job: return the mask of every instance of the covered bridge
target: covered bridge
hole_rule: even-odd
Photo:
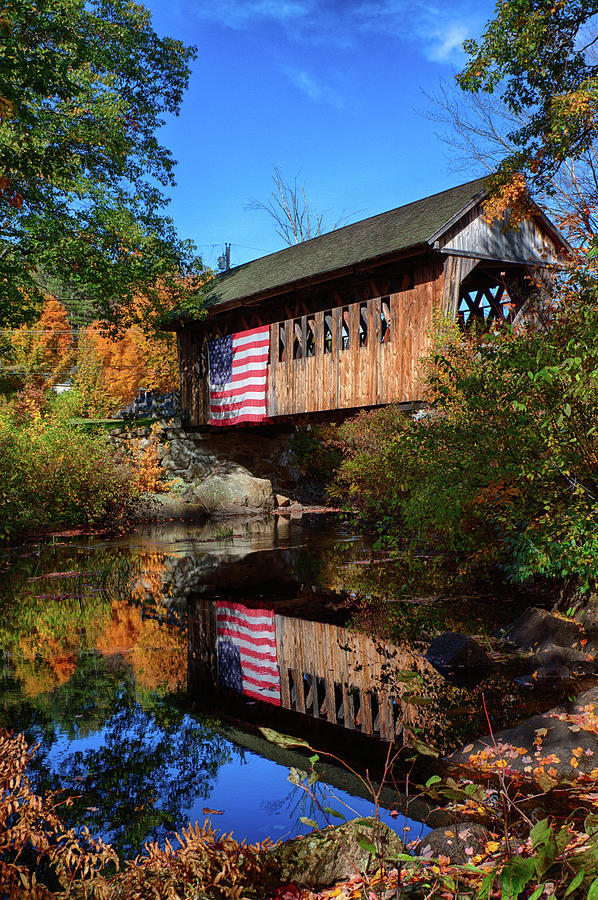
[[[486,325],[494,319],[514,319],[530,294],[533,273],[559,261],[568,244],[539,208],[517,229],[507,230],[503,223],[485,224],[482,209],[486,193],[485,179],[479,179],[317,237],[231,269],[215,278],[206,297],[207,317],[199,322],[175,315],[172,325],[178,335],[183,415],[188,426],[232,425],[244,422],[284,421],[286,417],[378,406],[392,402],[413,403],[421,399],[420,361],[429,347],[434,314],[437,310],[469,327],[474,321]]]

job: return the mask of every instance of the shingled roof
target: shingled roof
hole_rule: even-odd
[[[205,303],[207,308],[236,303],[247,298],[280,291],[288,286],[346,269],[357,264],[370,261],[426,243],[457,215],[475,200],[481,198],[485,190],[486,178],[480,178],[386,212],[343,227],[236,267],[220,275],[211,283],[214,287],[206,294]]]

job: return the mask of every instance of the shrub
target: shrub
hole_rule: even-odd
[[[21,394],[13,402],[4,404],[0,409],[0,529],[8,537],[46,526],[91,523],[120,516],[130,493],[130,473],[127,465],[118,462],[103,436],[85,431],[54,414],[51,401],[33,406],[25,402]]]
[[[514,580],[525,581],[540,576],[555,578],[572,575],[586,589],[592,585],[598,571],[598,542],[595,537],[598,517],[598,288],[593,281],[578,274],[559,286],[558,300],[545,306],[543,325],[519,330],[505,325],[480,338],[460,333],[454,325],[440,325],[433,355],[425,362],[425,389],[430,408],[411,418],[397,408],[362,414],[340,430],[344,456],[333,491],[377,526],[387,542],[407,541],[412,550],[455,554],[470,571],[499,566]]]
[[[26,769],[35,751],[28,748],[23,735],[0,730],[0,884],[5,892],[2,896],[13,898],[29,896],[41,900],[55,896],[47,887],[58,884],[68,890],[76,879],[93,882],[103,868],[110,863],[118,865],[118,858],[112,849],[101,840],[92,838],[86,829],[69,829],[63,823],[57,811],[62,802],[55,793],[42,796],[33,793]]]

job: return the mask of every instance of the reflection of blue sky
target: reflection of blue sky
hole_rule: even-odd
[[[250,842],[261,841],[269,837],[275,840],[288,838],[312,830],[299,821],[300,816],[315,819],[320,826],[328,824],[326,816],[319,813],[301,788],[288,782],[288,768],[246,750],[244,762],[237,757],[220,768],[213,790],[207,801],[198,802],[188,812],[189,819],[202,821],[204,805],[222,811],[222,815],[211,816],[213,826],[227,832],[233,830],[238,839],[242,837]],[[373,814],[373,804],[361,798],[356,798],[343,791],[316,784],[314,788],[322,807],[327,806],[344,814],[347,819]],[[399,815],[395,820],[384,810],[381,818],[400,834],[405,825],[411,828],[404,839],[411,840],[430,830],[426,827]],[[338,824],[341,820],[330,817],[330,822]]]
[[[210,815],[213,826],[220,831],[233,832],[238,840],[244,839],[251,843],[270,838],[278,840],[309,832],[310,828],[299,821],[300,815],[313,819],[321,825],[328,824],[326,816],[319,813],[301,788],[288,782],[288,769],[251,751],[240,749],[230,743],[231,759],[220,767],[208,797],[197,796],[192,804],[183,810],[184,819],[176,826],[181,829],[188,821],[204,823],[204,807],[222,811],[222,815]],[[84,785],[68,778],[69,761],[76,754],[84,755],[102,748],[110,729],[110,722],[105,727],[85,738],[70,740],[60,728],[56,733],[56,741],[45,757],[45,763],[53,772],[66,774],[62,785],[71,793],[84,793]],[[373,803],[319,783],[313,787],[322,807],[328,806],[343,813],[347,817],[372,815]],[[417,822],[407,820],[401,815],[394,819],[384,810],[381,818],[407,840],[411,840],[430,830]],[[171,767],[156,778],[156,795],[161,795],[161,780],[168,783],[176,773]],[[187,774],[191,786],[197,774],[190,769]],[[400,832],[406,824],[411,830],[404,835]],[[328,821],[338,824],[341,820],[330,817]],[[186,716],[184,721],[188,724],[191,720]]]

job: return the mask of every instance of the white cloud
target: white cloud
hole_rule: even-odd
[[[344,103],[341,95],[306,70],[289,67],[284,67],[282,71],[298,89],[314,102],[319,102],[324,103],[339,109],[343,108]]]
[[[430,35],[425,45],[424,52],[427,58],[433,61],[441,63],[461,63],[464,57],[463,44],[466,39],[471,36],[471,32],[465,24],[458,22],[449,23],[440,33]]]
[[[212,0],[196,0],[190,4],[190,11],[198,17],[203,19],[216,21],[220,24],[236,29],[250,27],[263,20],[276,22],[285,25],[304,19],[312,13],[314,5],[312,0],[220,0],[216,3]]]
[[[203,19],[217,22],[222,26],[238,29],[249,29],[263,23],[276,24],[286,31],[288,37],[302,43],[347,47],[352,46],[366,35],[399,38],[419,47],[423,57],[439,63],[459,63],[462,58],[461,42],[477,31],[482,23],[479,4],[473,0],[456,0],[443,6],[436,0],[306,0],[221,0],[217,3],[212,0],[193,0],[189,5],[189,12]],[[311,88],[306,84],[304,88],[306,94]]]

